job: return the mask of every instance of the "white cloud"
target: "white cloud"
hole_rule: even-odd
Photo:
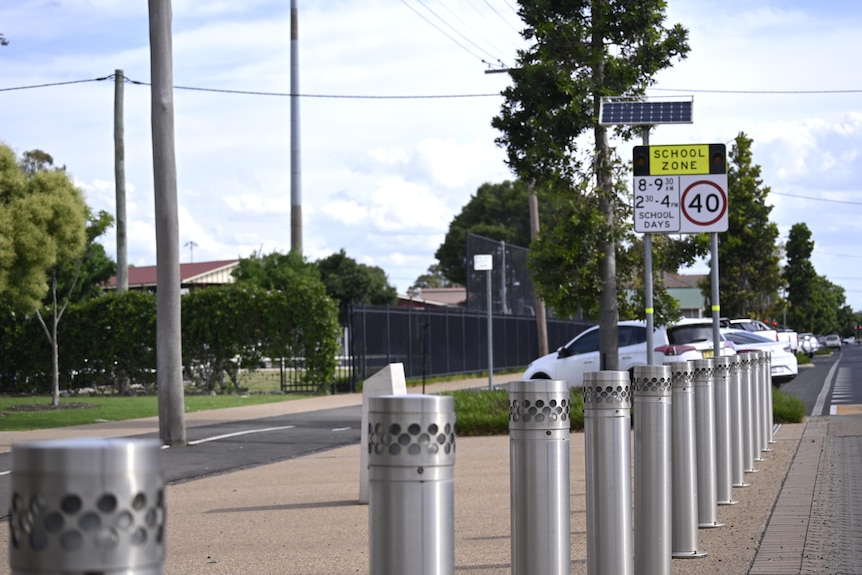
[[[490,123],[503,101],[497,94],[510,82],[506,74],[485,74],[482,59],[513,64],[520,24],[509,2],[489,0],[499,14],[484,6],[450,5],[479,47],[458,45],[403,4],[388,0],[301,2],[299,17],[301,171],[304,254],[315,260],[344,248],[351,258],[382,267],[402,291],[430,266],[451,221],[482,183],[512,179]],[[821,200],[855,201],[862,175],[862,105],[857,93],[780,93],[856,89],[862,86],[862,69],[846,62],[857,50],[862,11],[856,3],[810,3],[797,0],[697,0],[669,3],[668,23],[679,22],[690,29],[691,54],[658,77],[658,88],[681,90],[651,95],[694,94],[694,125],[658,127],[650,137],[653,144],[729,142],[741,131],[753,138],[753,162],[761,165],[764,184],[774,189],[772,217],[784,234],[795,222],[806,221],[816,242],[815,268],[823,275],[846,277],[847,259],[828,255],[851,253],[859,206]],[[290,97],[174,90],[177,170],[182,242],[196,241],[194,260],[232,258],[258,249],[286,251],[290,248]],[[134,82],[150,81],[147,3],[122,0],[70,0],[61,2],[1,2],[0,17],[11,44],[0,49],[1,88],[106,77],[120,67]],[[289,5],[281,0],[215,1],[174,0],[174,82],[179,86],[289,93]],[[93,208],[113,211],[113,80],[0,93],[1,137],[19,153],[39,147],[67,166]],[[140,266],[156,262],[149,85],[126,83],[125,96],[126,176],[130,261]],[[862,277],[845,281],[850,303],[862,310]],[[493,94],[468,98],[362,98],[356,96],[420,96],[453,94]],[[633,143],[621,143],[617,150],[626,159]],[[110,254],[115,241],[111,231],[103,240]]]

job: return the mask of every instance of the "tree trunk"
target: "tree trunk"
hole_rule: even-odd
[[[600,209],[609,231],[605,244],[601,246],[603,256],[598,268],[603,285],[599,301],[599,345],[601,370],[619,370],[618,337],[618,314],[614,229],[615,199],[613,181],[609,158],[610,154],[606,128],[597,124],[594,129],[595,145],[595,169],[597,192],[600,196]],[[605,50],[603,33],[604,27],[602,16],[607,8],[605,0],[593,0],[591,10],[593,20],[592,27],[593,95],[594,117],[599,118],[600,98],[600,89],[604,83]]]

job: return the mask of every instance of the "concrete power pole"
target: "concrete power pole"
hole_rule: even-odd
[[[291,159],[291,251],[302,253],[302,207],[301,184],[300,147],[299,93],[298,44],[298,25],[297,4],[296,0],[291,0],[291,44],[290,49],[291,81],[291,124],[290,131]]]
[[[128,286],[127,238],[126,217],[126,205],[124,155],[124,104],[123,100],[124,92],[124,77],[123,70],[117,69],[115,73],[114,131],[115,169],[116,225],[117,275],[116,294],[126,293]]]
[[[149,0],[150,43],[151,51],[151,100],[157,262],[157,374],[160,439],[165,446],[182,446],[186,444],[181,349],[179,246],[174,125],[172,63],[171,0]]]

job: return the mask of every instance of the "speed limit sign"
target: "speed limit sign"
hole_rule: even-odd
[[[681,215],[680,224],[680,233],[724,232],[728,231],[728,213],[727,180],[726,174],[718,175],[697,175],[680,177],[680,187],[681,191],[680,204]]]

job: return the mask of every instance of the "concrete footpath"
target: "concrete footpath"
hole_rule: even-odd
[[[360,445],[353,445],[272,464],[170,485],[167,490],[167,575],[237,575],[268,574],[327,575],[368,574],[368,505],[358,505]],[[806,572],[802,566],[807,522],[800,541],[797,516],[812,508],[816,488],[809,476],[819,468],[812,460],[821,456],[827,423],[780,425],[756,473],[747,474],[748,487],[733,489],[738,504],[718,507],[718,516],[724,527],[699,530],[701,548],[709,554],[702,558],[673,560],[673,575],[716,574],[862,573],[862,570],[824,571],[810,563]],[[456,573],[474,575],[510,575],[509,437],[458,437],[455,470],[455,531]],[[572,575],[586,574],[586,533],[584,433],[572,433],[570,442]],[[221,420],[238,420],[361,404],[361,395],[353,394],[288,401],[266,405],[187,414],[188,427]],[[17,442],[62,437],[114,437],[157,431],[157,420],[148,419],[25,433],[0,433],[0,452]],[[796,505],[792,522],[796,539],[781,531],[771,532],[770,518]],[[427,392],[487,386],[487,378],[428,385]],[[0,575],[8,575],[8,528],[0,529]],[[800,473],[803,482],[782,493],[783,485]],[[495,384],[519,379],[515,375],[495,377]],[[800,440],[814,438],[814,447]]]

